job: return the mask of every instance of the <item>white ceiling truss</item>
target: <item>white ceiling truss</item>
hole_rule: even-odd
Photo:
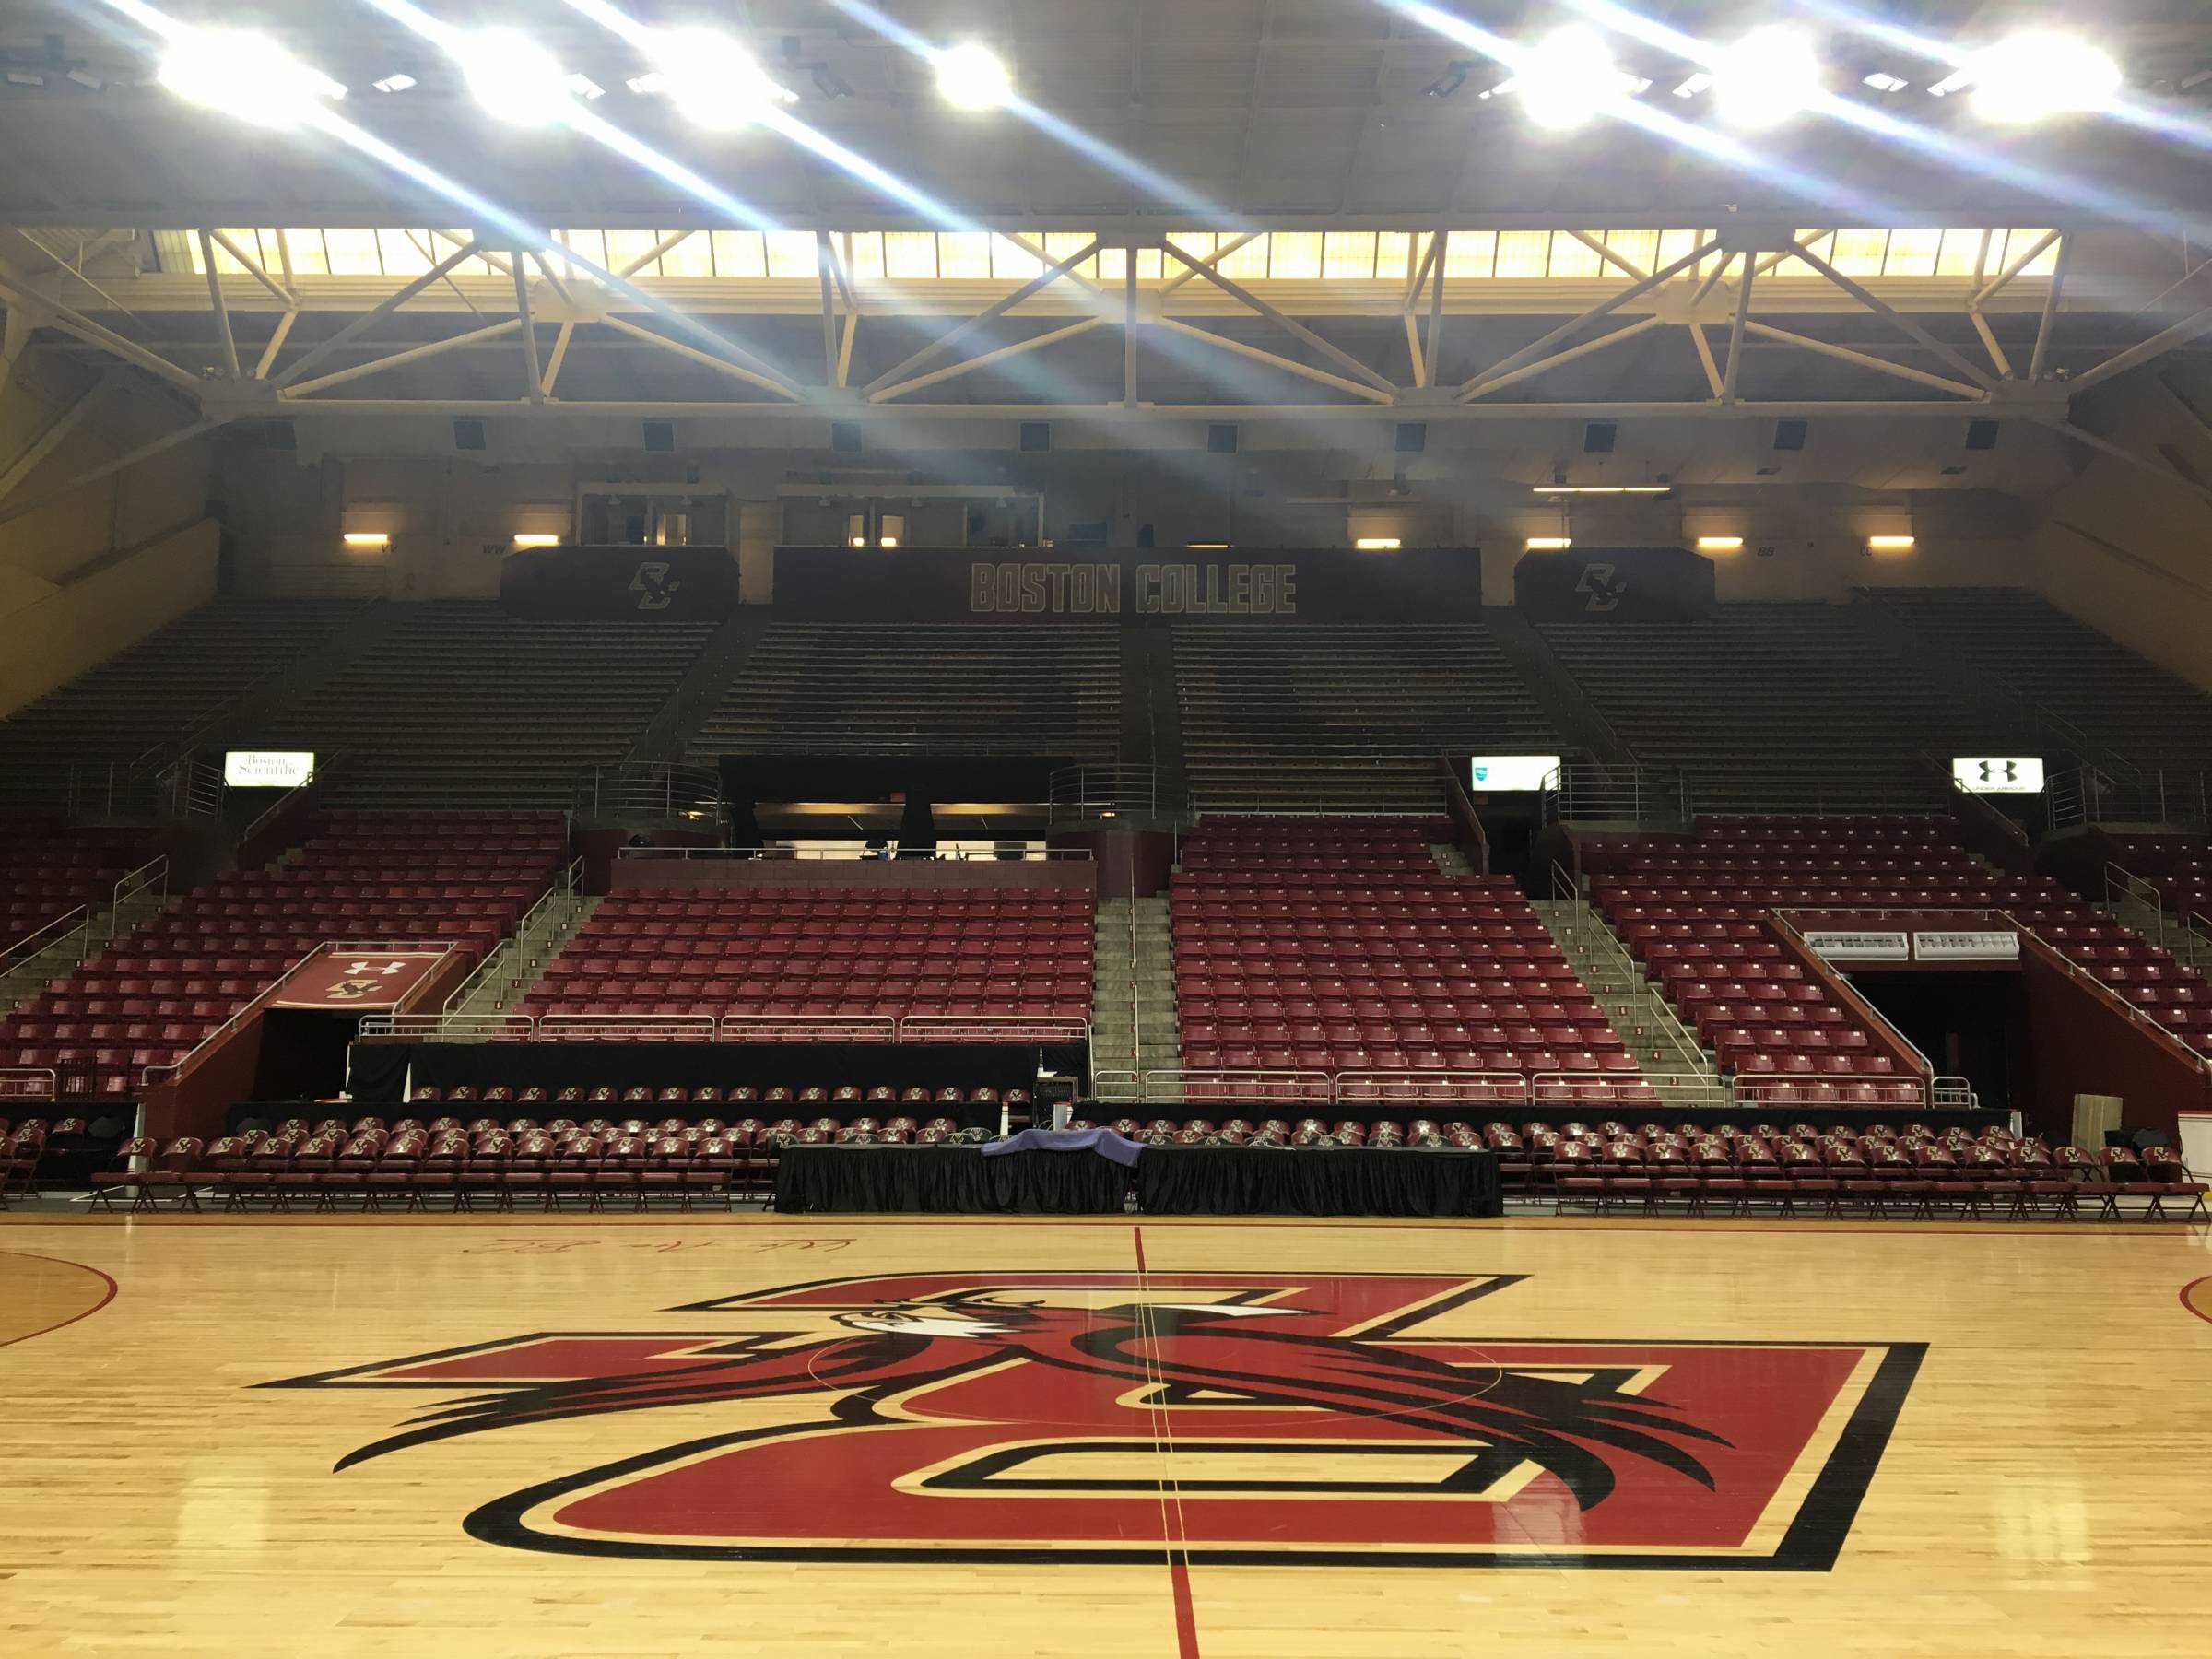
[[[8,366],[35,347],[97,356],[158,382],[189,411],[181,426],[65,484],[76,488],[194,436],[240,421],[322,416],[879,420],[1003,421],[1067,418],[1127,428],[1132,445],[1164,420],[1407,421],[1984,416],[2034,420],[2204,495],[2170,467],[2083,429],[2072,417],[2079,394],[2212,331],[2212,300],[2193,267],[2148,305],[2120,300],[2147,288],[2143,271],[2117,274],[2110,232],[1981,231],[1971,265],[1924,276],[1847,275],[1837,232],[1752,224],[1651,237],[1641,264],[1618,233],[1558,230],[1577,275],[1530,279],[1454,277],[1453,239],[1487,233],[1442,226],[1412,231],[1390,275],[1335,280],[1230,276],[1223,269],[1262,232],[1222,234],[1200,255],[1165,236],[1109,232],[1041,242],[1001,232],[1034,266],[1030,276],[900,280],[863,271],[847,232],[814,231],[812,271],[754,278],[661,275],[704,229],[665,231],[618,263],[603,264],[571,245],[527,250],[461,230],[407,232],[428,264],[411,276],[299,270],[284,233],[206,228],[161,235],[196,258],[156,260],[150,232],[0,230],[0,288]],[[35,506],[6,499],[45,453],[0,460],[0,520]]]

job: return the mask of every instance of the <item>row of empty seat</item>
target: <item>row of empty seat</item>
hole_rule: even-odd
[[[901,1019],[922,1015],[1084,1019],[1089,1016],[1096,900],[1088,888],[735,889],[716,893],[629,889],[611,895],[547,969],[518,1010],[528,1016],[761,1016],[804,1019],[862,1016]]]
[[[1170,893],[1177,1009],[1186,1074],[1229,1071],[1325,1074],[1390,1072],[1637,1074],[1635,1061],[1512,878],[1444,876],[1429,848],[1444,828],[1435,819],[1410,817],[1356,819],[1206,819],[1188,839]]]
[[[1735,604],[1693,619],[1545,622],[1538,629],[1559,662],[1645,769],[1664,775],[1684,774],[1697,812],[1746,808],[1871,810],[1924,807],[1940,790],[1921,756],[2039,753],[2040,747],[2002,698],[1968,702],[1933,669],[1897,645],[1865,607],[1810,604]]]
[[[1557,734],[1485,626],[1473,624],[1179,625],[1172,632],[1183,748],[1195,798],[1201,809],[1232,811],[1309,801],[1321,805],[1418,809],[1435,802],[1438,759],[1443,754],[1556,752]]]
[[[488,602],[411,604],[394,626],[299,702],[260,723],[253,735],[262,746],[346,755],[330,782],[336,799],[347,805],[423,808],[454,806],[568,807],[585,768],[622,761],[713,631],[712,623],[519,619]]]
[[[724,754],[1002,755],[1081,759],[1111,759],[1117,750],[1121,691],[1119,629],[1098,625],[827,624],[775,622],[770,628],[689,746],[692,758],[708,762]]]

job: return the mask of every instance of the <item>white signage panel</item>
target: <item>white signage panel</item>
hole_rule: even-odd
[[[1559,754],[1544,755],[1491,755],[1473,757],[1470,768],[1471,790],[1476,793],[1534,792],[1555,786],[1561,761]]]
[[[1952,778],[1957,787],[1969,794],[2040,794],[2045,786],[2044,762],[2039,756],[2008,757],[1958,757],[1952,760]]]
[[[1825,959],[1863,960],[1911,960],[1910,940],[1903,931],[1808,930],[1802,935],[1807,946]]]
[[[2018,961],[2020,952],[2018,934],[2003,931],[1951,931],[1947,932],[1915,932],[1912,936],[1913,956],[1920,960],[1994,961]]]
[[[315,757],[312,751],[227,751],[225,759],[225,784],[234,788],[293,788],[306,783],[313,775]]]

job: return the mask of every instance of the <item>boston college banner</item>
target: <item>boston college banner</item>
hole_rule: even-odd
[[[1144,549],[780,547],[774,577],[777,614],[794,619],[1144,624],[1213,621],[1275,623],[1475,619],[1481,606],[1480,554],[1475,547],[1367,552],[1343,548],[1195,550]]]
[[[451,957],[450,949],[360,953],[326,950],[297,970],[270,1000],[272,1007],[322,1009],[351,1013],[391,1010],[400,1005],[419,983]]]
[[[738,603],[738,566],[729,550],[722,547],[598,547],[566,546],[518,551],[503,559],[500,570],[500,604],[511,615],[538,619],[695,621],[721,619]]]

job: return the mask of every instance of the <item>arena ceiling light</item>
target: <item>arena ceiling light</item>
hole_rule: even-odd
[[[1571,132],[1621,100],[1630,80],[1618,68],[1602,36],[1589,25],[1571,24],[1552,31],[1521,53],[1514,61],[1512,88],[1532,124],[1548,132]]]
[[[525,127],[545,127],[564,119],[571,95],[569,73],[549,50],[518,29],[495,28],[455,34],[445,43],[459,65],[470,92],[484,110],[500,122]]]
[[[1012,95],[1011,74],[1003,60],[987,47],[976,42],[961,42],[933,53],[938,94],[956,108],[978,112],[1004,106]]]
[[[247,29],[180,29],[169,36],[157,71],[159,83],[180,98],[256,126],[276,129],[309,124],[325,101],[343,98],[347,88],[296,59],[273,39]]]
[[[1754,130],[1771,128],[1804,113],[1818,103],[1823,92],[1820,59],[1810,37],[1796,29],[1776,24],[1757,29],[1717,53],[1712,64],[1715,102],[1722,118],[1735,126]]]
[[[774,81],[736,39],[709,28],[688,27],[653,31],[651,49],[655,67],[646,85],[665,94],[688,119],[710,132],[732,132],[758,124],[778,108],[796,101],[796,94]]]
[[[2100,112],[2110,105],[2122,87],[2123,73],[2111,54],[2078,38],[2048,30],[2022,30],[1977,53],[1969,63],[1972,108],[1980,118],[2004,124],[2020,124],[2043,119]]]

